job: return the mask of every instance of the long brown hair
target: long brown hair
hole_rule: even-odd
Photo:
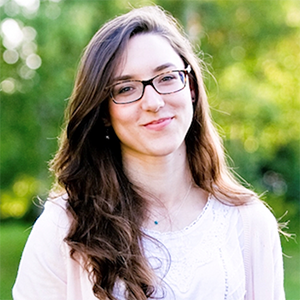
[[[222,144],[211,119],[209,108],[202,78],[201,63],[193,51],[191,46],[180,27],[172,17],[156,6],[152,6],[133,10],[105,24],[92,38],[83,55],[66,116],[66,128],[63,132],[59,150],[51,164],[51,169],[55,174],[58,183],[68,194],[68,210],[72,216],[71,227],[65,240],[71,248],[71,255],[74,259],[78,255],[84,258],[86,268],[93,283],[94,295],[100,299],[113,299],[113,289],[116,282],[120,280],[125,286],[127,298],[142,300],[153,296],[155,289],[155,276],[143,254],[142,239],[144,235],[141,227],[146,215],[147,202],[124,174],[119,141],[111,127],[107,127],[109,92],[106,88],[112,83],[113,75],[129,40],[134,35],[145,33],[154,33],[163,36],[180,56],[186,65],[190,65],[192,69],[190,80],[196,92],[194,107],[194,118],[185,140],[190,169],[195,183],[200,187],[223,201],[236,205],[243,204],[256,195],[235,181],[226,164]],[[109,133],[110,139],[106,138]]]

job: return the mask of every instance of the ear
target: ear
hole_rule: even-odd
[[[195,84],[193,80],[193,78],[192,80],[189,76],[189,84],[191,95],[192,101],[193,103],[197,100],[196,99]]]
[[[103,117],[102,120],[105,127],[110,127],[111,126],[111,122],[109,117]]]
[[[196,101],[195,96],[196,98],[195,91],[194,89],[191,89],[191,94],[192,102],[194,103]]]
[[[104,108],[101,115],[102,121],[105,127],[109,127],[111,126],[111,122],[110,115],[108,109],[109,108]]]

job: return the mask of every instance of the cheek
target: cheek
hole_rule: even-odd
[[[134,112],[128,107],[116,106],[118,105],[113,104],[109,106],[110,122],[110,124],[113,128],[116,134],[118,135],[120,131],[122,131],[127,128],[129,128],[133,121]]]
[[[194,104],[191,95],[189,94],[182,102],[183,108],[182,108],[184,111],[184,116],[185,122],[188,127],[191,125],[194,114]]]
[[[192,93],[189,89],[187,89],[184,94],[180,97],[178,105],[188,114],[193,114],[193,110],[194,110],[193,106],[193,102]]]
[[[121,107],[120,107],[116,105],[112,102],[111,101],[108,107],[108,109],[110,120],[111,126],[114,127],[119,123],[121,122],[122,124],[122,120],[124,116],[122,113]]]

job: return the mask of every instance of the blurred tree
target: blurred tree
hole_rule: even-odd
[[[267,199],[275,199],[270,206],[277,206],[279,215],[289,208],[291,215],[299,213],[299,135],[299,117],[300,13],[300,2],[296,0],[234,1],[217,0],[213,1],[158,0],[154,1],[130,1],[133,7],[156,3],[172,13],[181,22],[199,54],[209,67],[205,76],[214,118],[224,139],[229,154],[234,160],[233,168],[260,192],[269,190]],[[33,195],[45,197],[51,182],[47,170],[47,162],[57,149],[57,139],[62,125],[64,109],[71,91],[80,55],[88,41],[102,24],[116,15],[128,11],[130,7],[127,0],[91,1],[27,0],[0,0],[2,46],[0,83],[1,91],[1,160],[1,218],[25,216]],[[215,76],[217,84],[209,72]]]
[[[213,100],[214,116],[217,122],[221,126],[225,139],[226,148],[238,167],[237,172],[254,186],[259,193],[268,190],[267,199],[278,199],[271,202],[271,207],[279,204],[283,206],[278,212],[283,214],[287,208],[295,215],[299,210],[299,154],[300,146],[299,142],[300,132],[299,120],[300,98],[300,68],[300,1],[238,1],[227,3],[223,1],[206,2],[198,9],[205,33],[201,41],[202,49],[213,56],[212,66],[219,86],[211,89]],[[221,17],[211,18],[212,15]]]

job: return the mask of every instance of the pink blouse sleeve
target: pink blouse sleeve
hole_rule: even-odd
[[[266,300],[285,300],[283,268],[282,250],[278,230],[277,222],[275,218],[268,208],[264,206],[262,202],[257,201],[256,203],[242,206],[240,208],[244,229],[244,250],[246,277],[246,287],[247,291],[246,296],[246,300]]]
[[[13,300],[50,300],[66,299],[66,283],[67,281],[65,256],[69,253],[65,253],[66,249],[63,239],[63,235],[67,232],[68,224],[65,211],[60,205],[50,202],[45,204],[45,210],[34,225],[23,252],[15,284],[13,290]]]

